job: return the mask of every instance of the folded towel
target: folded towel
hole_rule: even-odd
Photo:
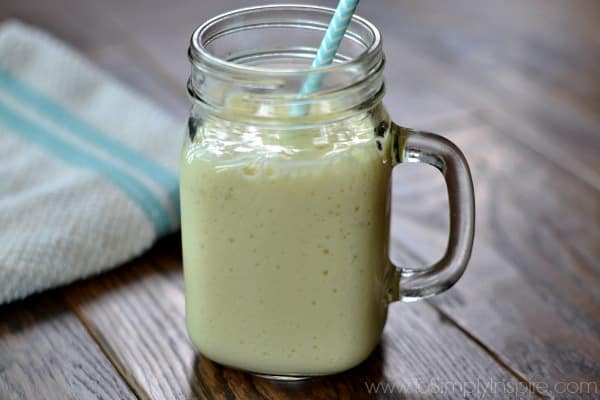
[[[148,249],[157,238],[179,228],[177,168],[183,128],[168,115],[104,73],[63,43],[45,33],[14,21],[0,24],[0,304],[55,286],[67,283],[119,265]]]

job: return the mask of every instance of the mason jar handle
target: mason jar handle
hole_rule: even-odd
[[[413,301],[435,295],[446,290],[456,283],[463,273],[470,258],[474,237],[475,212],[473,184],[468,164],[460,149],[450,141],[434,133],[416,131],[398,126],[392,123],[391,135],[392,165],[406,162],[413,163],[425,163],[433,166],[439,170],[444,177],[448,192],[449,208],[449,236],[444,256],[436,263],[424,269],[417,269],[395,266],[399,274],[399,301]]]

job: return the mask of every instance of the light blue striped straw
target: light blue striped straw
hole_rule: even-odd
[[[331,64],[346,31],[353,14],[358,4],[359,0],[340,0],[321,43],[316,56],[312,63],[311,68],[316,68],[326,66]],[[321,84],[324,75],[316,72],[308,76],[300,90],[300,94],[307,95],[318,89]],[[300,116],[305,115],[308,111],[308,106],[304,104],[293,107],[291,112],[293,116]]]

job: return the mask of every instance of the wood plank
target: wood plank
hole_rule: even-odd
[[[597,137],[600,130],[600,120],[581,109],[575,107],[554,96],[546,90],[532,84],[525,78],[503,71],[496,80],[481,78],[490,82],[510,85],[506,87],[491,87],[481,88],[474,82],[475,72],[463,77],[447,74],[439,82],[440,89],[448,99],[457,98],[467,99],[468,103],[464,105],[465,109],[479,104],[478,114],[490,124],[498,128],[500,134],[511,136],[518,141],[521,146],[526,146],[546,156],[562,168],[577,176],[596,188],[600,190],[600,164],[597,155],[599,150]],[[440,76],[448,71],[446,67],[431,60],[423,54],[404,48],[403,52],[411,57],[411,62],[419,65],[423,81],[428,80],[427,76]],[[544,100],[543,104],[533,102],[532,98]],[[403,48],[400,43],[397,48]]]
[[[600,62],[595,55],[600,49],[600,28],[597,23],[600,13],[600,7],[596,1],[588,0],[567,2],[552,0],[541,2],[537,0],[510,0],[500,3],[492,1],[476,2],[469,0],[460,0],[443,4],[430,0],[418,2],[391,3],[387,9],[372,8],[373,18],[385,28],[393,27],[395,35],[386,35],[412,46],[424,50],[444,63],[449,72],[474,73],[472,80],[479,80],[478,76],[486,76],[489,82],[480,81],[482,85],[489,83],[493,84],[497,77],[498,68],[509,68],[515,74],[524,76],[536,84],[553,91],[555,96],[568,96],[579,105],[598,111],[600,92],[598,85]],[[544,104],[545,98],[538,98],[536,102]]]
[[[501,6],[490,3],[483,7],[464,1],[442,4],[432,1],[414,3],[393,3],[388,10],[372,9],[373,17],[382,27],[390,65],[415,63],[415,73],[405,78],[417,81],[424,91],[435,91],[451,102],[455,102],[467,109],[482,109],[488,121],[501,129],[503,135],[514,135],[523,144],[535,149],[600,189],[600,159],[596,156],[600,150],[600,143],[597,139],[600,131],[600,91],[599,87],[600,63],[595,55],[600,51],[600,45],[593,38],[600,36],[597,20],[600,10],[597,2],[577,2],[581,7],[573,7],[571,3],[549,1],[542,3],[533,1],[503,2]]]
[[[182,81],[175,85],[167,79],[158,67],[153,65],[152,59],[148,58],[145,52],[125,41],[120,43],[95,47],[86,51],[85,55],[101,68],[152,102],[163,108],[174,117],[182,121],[182,128],[189,112],[189,101],[187,97],[186,81]],[[183,129],[179,132],[172,132],[176,135],[183,134]]]
[[[401,304],[393,305],[380,347],[367,362],[349,372],[331,377],[290,384],[277,383],[219,366],[197,355],[187,336],[184,319],[184,299],[180,261],[177,255],[172,253],[175,237],[163,242],[148,254],[130,265],[96,279],[70,288],[65,293],[68,302],[84,320],[96,338],[131,385],[142,398],[164,399],[181,398],[194,398],[287,399],[308,397],[318,399],[349,398],[368,398],[376,395],[368,390],[371,384],[389,385],[387,394],[379,393],[380,398],[426,397],[451,399],[462,398],[464,394],[456,387],[448,389],[443,395],[435,393],[436,385],[452,382],[467,390],[478,382],[501,382],[519,388],[520,382],[501,367],[458,329],[425,303],[411,305]],[[497,398],[511,398],[507,393],[497,393]],[[523,398],[535,396],[527,391]]]
[[[51,2],[25,1],[4,1],[0,6],[0,20],[11,18],[16,18],[47,31],[77,48],[83,51],[102,45],[120,42],[120,33],[110,27],[103,8],[89,2],[83,2],[76,0],[56,0]]]
[[[474,111],[495,129],[474,122],[453,130],[444,122],[437,127],[454,131],[453,137],[464,146],[473,165],[478,193],[478,234],[473,261],[462,283],[433,303],[492,350],[504,362],[530,379],[552,384],[558,379],[595,379],[598,359],[597,268],[597,192],[573,177],[578,176],[598,189],[594,141],[596,129],[597,73],[592,60],[599,42],[588,22],[597,17],[597,9],[592,2],[565,2],[569,14],[555,3],[489,4],[477,8],[473,2],[444,5],[438,2],[427,1],[410,3],[386,3],[385,7],[360,8],[385,31],[388,62],[388,104],[401,122],[434,130],[437,126],[427,121],[428,115],[451,115],[453,109]],[[225,397],[257,392],[262,395],[276,389],[252,389],[255,379],[193,361],[192,349],[170,351],[167,364],[176,365],[182,353],[185,366],[171,373],[175,380],[195,369],[222,383],[208,388],[192,381],[199,378],[195,372],[178,387],[164,383],[158,366],[146,376],[143,368],[158,363],[162,355],[150,355],[149,361],[121,369],[141,394],[171,393],[206,394],[210,390]],[[190,6],[153,10],[149,19],[142,15],[135,37],[176,82],[187,77],[187,61],[178,49],[186,46],[189,29],[213,10],[196,3]],[[415,193],[401,195],[402,204],[420,204],[421,208],[403,213],[399,221],[408,236],[396,239],[400,255],[410,263],[431,256],[431,247],[445,245],[444,199],[438,183],[425,178],[416,185],[406,185]],[[83,306],[69,295],[70,303],[93,314],[94,332],[114,360],[121,360],[128,345],[113,343],[112,332],[117,328],[137,338],[146,338],[151,333],[135,333],[138,328],[120,328],[120,318],[104,317],[95,304],[112,304],[111,295],[148,278],[135,276],[118,289],[91,290]],[[160,285],[151,284],[139,295],[159,297],[158,305],[181,303],[181,280],[176,261],[159,261],[168,267],[156,269]],[[128,45],[98,49],[98,60],[106,60],[110,68],[127,79],[136,74],[125,71]],[[93,36],[70,34],[81,47],[92,46]],[[167,330],[171,345],[184,335],[180,325],[173,334],[165,324],[159,325]],[[122,13],[122,21],[129,22],[140,8],[133,7],[130,14]],[[219,8],[239,7],[239,2],[219,2]],[[228,379],[251,383],[231,384],[233,395],[225,388]],[[300,396],[307,387],[295,391],[286,386],[285,391]],[[164,302],[155,286],[167,288]],[[341,384],[322,395],[333,397]],[[131,353],[145,355],[141,344]],[[117,313],[122,301],[114,301],[113,313]],[[573,47],[580,35],[588,39]],[[583,154],[582,159],[573,159],[572,154]],[[129,302],[144,310],[134,298]],[[66,28],[57,25],[55,29],[62,33]],[[80,22],[65,22],[67,27]]]
[[[600,248],[597,243],[600,232],[600,193],[549,162],[537,153],[519,146],[518,142],[500,135],[486,124],[465,121],[473,126],[452,129],[448,134],[464,151],[472,166],[476,190],[477,212],[477,236],[473,256],[467,273],[454,289],[431,302],[485,345],[513,370],[524,376],[526,380],[551,386],[560,382],[596,383],[600,392],[600,293],[596,290],[600,284]],[[393,244],[394,256],[408,264],[422,264],[424,259],[430,257],[430,244],[435,242],[438,249],[446,243],[445,207],[431,208],[432,203],[445,204],[445,195],[438,184],[421,175],[419,184],[411,189],[409,182],[397,184],[394,202],[397,206],[394,220],[395,236]],[[593,398],[592,394],[582,391],[572,398]],[[394,178],[403,180],[401,167]],[[546,394],[559,396],[550,386]]]
[[[135,397],[75,315],[60,300],[56,300],[57,292],[53,291],[48,293],[32,297],[27,300],[0,307],[0,399],[46,399],[50,400],[83,399],[135,399]]]

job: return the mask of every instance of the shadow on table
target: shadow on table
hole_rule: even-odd
[[[50,321],[62,321],[61,317],[68,319],[70,316],[70,312],[56,296],[56,290],[51,290],[41,294],[36,294],[26,299],[17,300],[0,306],[0,342],[4,341],[9,336],[17,338],[31,330]],[[60,327],[60,323],[54,324]]]
[[[412,393],[405,393],[383,377],[383,352],[379,345],[368,359],[358,366],[346,372],[335,375],[294,382],[285,382],[270,380],[219,365],[199,355],[196,355],[190,380],[190,393],[187,400],[194,400],[206,398],[207,394],[230,399],[370,399],[374,398],[407,399],[425,399],[431,397]]]

